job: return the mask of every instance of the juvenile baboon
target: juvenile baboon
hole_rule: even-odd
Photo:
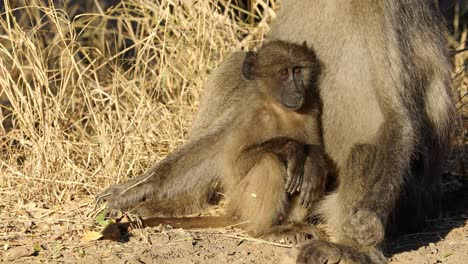
[[[230,95],[237,98],[235,113],[224,115],[219,123],[215,123],[209,128],[169,155],[149,171],[136,179],[122,185],[112,187],[104,192],[112,198],[104,197],[109,203],[108,208],[126,209],[134,207],[133,211],[145,216],[178,216],[198,211],[209,203],[217,186],[222,186],[226,193],[227,201],[227,211],[231,218],[222,217],[222,221],[233,219],[232,223],[249,222],[242,226],[253,235],[258,236],[278,231],[286,233],[285,224],[298,221],[300,225],[292,225],[290,232],[307,232],[307,228],[300,224],[310,215],[310,205],[323,193],[326,173],[320,133],[320,102],[315,84],[320,71],[320,64],[313,51],[304,44],[298,45],[278,41],[265,44],[256,52],[247,52],[242,62],[236,65],[238,76],[236,84],[236,94]],[[200,168],[205,172],[210,169],[199,165],[209,158],[217,162],[218,174],[200,174]],[[237,109],[242,109],[241,115]]]

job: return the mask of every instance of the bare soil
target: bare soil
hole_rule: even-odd
[[[44,231],[39,234],[30,234],[26,236],[16,236],[9,239],[12,248],[2,252],[4,262],[39,263],[60,263],[64,262],[81,263],[205,263],[293,263],[298,249],[287,246],[281,246],[243,236],[239,230],[216,229],[210,230],[196,230],[188,231],[180,229],[167,230],[162,232],[153,228],[147,228],[134,233],[126,243],[107,241],[97,241],[87,242],[81,241],[79,236],[65,236],[57,237],[54,230]],[[404,236],[392,242],[390,251],[394,251],[390,256],[390,263],[455,263],[460,264],[467,263],[468,257],[468,225],[466,215],[457,219],[444,219],[437,228],[421,233]],[[38,252],[33,252],[28,256],[9,258],[14,249],[23,246],[33,249],[39,247]],[[451,226],[450,230],[438,228],[443,226]]]
[[[96,230],[95,216],[90,216],[99,209],[87,212],[85,208],[90,208],[93,202],[89,197],[62,207],[70,210],[47,208],[40,204],[17,205],[12,208],[0,207],[0,247],[0,262],[11,263],[62,263],[66,262],[77,263],[192,263],[293,263],[298,249],[292,246],[273,243],[249,237],[238,229],[215,229],[191,230],[173,229],[169,226],[155,228],[133,229],[124,243],[104,240],[87,241],[82,237],[91,230]],[[444,202],[445,212],[442,218],[429,223],[428,227],[419,233],[403,235],[386,243],[385,250],[390,263],[428,263],[453,263],[459,264],[468,263],[468,186],[462,177],[450,176],[449,192],[445,195]],[[55,217],[62,214],[63,218]]]

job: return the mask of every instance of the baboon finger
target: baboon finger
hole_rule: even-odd
[[[304,180],[304,174],[303,169],[299,167],[296,171],[294,176],[296,180],[295,185],[293,187],[293,192],[298,191],[300,191]]]
[[[310,200],[310,195],[309,197],[310,191],[307,187],[307,189],[303,189],[300,193],[299,200],[301,205],[305,207],[307,207],[307,203],[308,204]]]
[[[293,194],[296,190],[298,183],[299,179],[296,177],[292,177],[292,181],[288,187],[287,191],[289,194]]]
[[[296,165],[296,160],[294,159],[290,159],[287,163],[287,178],[286,182],[285,187],[288,191],[290,190],[293,183],[296,179],[295,178],[295,173],[294,173]]]

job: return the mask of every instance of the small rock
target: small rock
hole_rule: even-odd
[[[17,247],[13,248],[6,253],[4,258],[5,260],[5,262],[16,260],[20,258],[30,256],[34,254],[35,252],[32,246],[29,247],[25,246],[20,246],[22,247]]]
[[[31,203],[27,203],[25,206],[24,204],[24,208],[29,208],[27,209],[32,208],[37,208],[37,204],[34,202],[29,202]]]
[[[186,236],[187,235],[187,231],[181,228],[177,228],[179,229],[173,229],[173,233],[177,235],[184,236]]]
[[[435,247],[435,244],[433,243],[429,243],[429,247],[431,248]]]
[[[193,251],[193,239],[189,239],[185,240],[180,243],[180,247],[185,250],[189,251]]]
[[[29,230],[33,225],[33,222],[29,220],[24,222],[23,221],[23,226],[25,231]]]
[[[164,230],[164,226],[161,224],[160,223],[157,227],[153,227],[153,230],[158,232],[162,232]]]

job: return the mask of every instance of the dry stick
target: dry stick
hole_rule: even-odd
[[[294,246],[271,242],[260,239],[258,239],[247,237],[241,237],[233,235],[223,235],[230,238],[234,238],[237,239],[250,241],[255,242],[272,245],[275,246],[286,248],[291,248]]]
[[[229,225],[223,228],[234,228],[234,227],[242,225],[251,222],[249,221],[243,221],[245,222],[236,223],[238,224]]]

